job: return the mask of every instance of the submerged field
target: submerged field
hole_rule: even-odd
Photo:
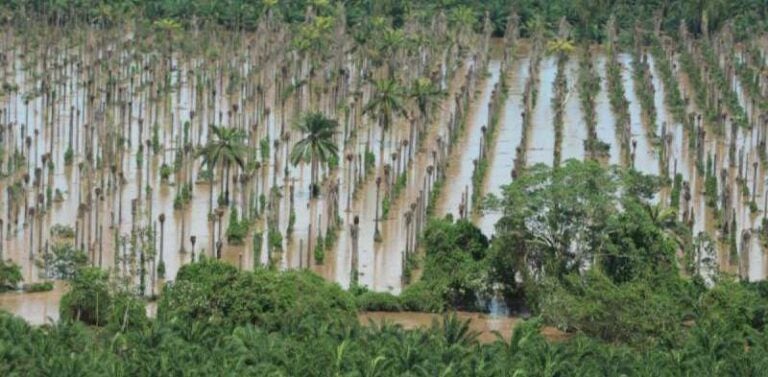
[[[361,283],[377,291],[401,291],[406,258],[417,250],[419,233],[427,216],[468,217],[490,237],[499,214],[482,209],[481,197],[495,193],[527,166],[590,158],[660,176],[666,187],[655,201],[680,209],[677,215],[697,233],[707,234],[717,251],[717,265],[750,280],[762,280],[766,274],[760,230],[765,198],[764,162],[766,124],[759,109],[764,85],[760,76],[744,76],[764,69],[765,38],[757,38],[745,44],[725,45],[720,35],[708,41],[649,35],[645,44],[619,51],[617,46],[580,46],[554,53],[543,40],[491,40],[481,35],[466,35],[472,48],[438,43],[390,52],[394,61],[375,60],[364,51],[350,49],[346,43],[326,41],[326,51],[283,52],[278,47],[290,37],[278,27],[258,33],[194,33],[200,44],[183,43],[190,31],[168,30],[181,47],[130,30],[106,31],[81,30],[60,35],[44,28],[36,39],[9,28],[2,37],[2,168],[0,212],[3,221],[2,256],[21,265],[25,283],[57,278],[55,253],[65,241],[85,252],[88,262],[142,285],[143,294],[152,295],[165,280],[172,280],[179,267],[202,255],[221,258],[244,269],[271,264],[281,268],[308,268],[347,287],[355,270]],[[290,164],[291,148],[306,135],[294,128],[308,110],[320,110],[340,123],[331,140],[339,156],[318,163],[320,188],[318,197],[310,197],[311,161]],[[219,142],[213,124],[243,134],[241,155],[210,168],[201,154],[206,145]],[[407,65],[393,73],[401,88],[392,116],[383,117],[373,105],[394,64]],[[435,88],[431,98],[408,97],[406,84],[422,77]],[[420,114],[419,99],[430,105]],[[155,273],[162,261],[164,277]]]
[[[768,353],[768,257],[767,104],[768,9],[758,1],[668,3],[484,1],[188,1],[40,1],[0,3],[0,179],[0,361],[0,375],[307,375],[366,376],[763,375]]]

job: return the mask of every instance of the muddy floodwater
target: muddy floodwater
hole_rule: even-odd
[[[424,47],[408,53],[408,66],[390,73],[386,65],[341,42],[335,57],[314,65],[303,56],[281,52],[273,46],[287,41],[277,30],[220,40],[227,48],[215,51],[182,50],[156,51],[137,43],[138,36],[89,34],[58,38],[47,48],[30,45],[24,37],[6,29],[0,37],[0,49],[7,62],[0,70],[0,81],[8,84],[0,94],[0,258],[20,265],[25,284],[56,280],[53,292],[0,294],[0,307],[39,325],[58,316],[58,301],[66,288],[58,261],[64,245],[83,252],[86,264],[103,268],[145,296],[155,296],[182,266],[202,257],[219,258],[245,271],[270,264],[280,269],[309,269],[346,288],[354,281],[375,291],[402,292],[407,259],[422,252],[419,237],[430,215],[468,218],[490,237],[500,213],[480,208],[483,195],[501,196],[516,167],[558,164],[559,160],[590,158],[584,148],[589,135],[578,80],[580,66],[576,51],[564,64],[557,56],[526,48],[505,55],[500,41],[486,42],[478,36],[466,49]],[[707,118],[697,96],[695,73],[682,69],[681,52],[701,58],[701,51],[673,45],[663,47],[661,61],[645,50],[610,55],[598,47],[591,57],[600,85],[594,97],[595,134],[608,150],[599,163],[624,167],[665,178],[656,203],[669,207],[675,175],[682,181],[678,217],[695,235],[709,236],[714,252],[711,262],[748,280],[764,280],[768,266],[761,232],[767,204],[765,166],[767,125],[726,57],[740,52],[737,47],[717,47],[717,64],[701,72],[722,71],[739,101]],[[392,76],[407,84],[425,78],[445,91],[427,112],[410,103],[391,117],[381,117],[368,107],[379,91],[374,82]],[[306,136],[294,127],[307,111],[321,111],[339,124],[331,140],[340,153],[332,162],[291,161],[292,148]],[[215,125],[234,132],[248,153],[228,163],[206,165],[203,151],[224,139]],[[517,319],[460,313],[489,342],[494,330],[508,336]],[[627,125],[620,124],[607,81],[611,62],[620,65],[619,83],[626,99]],[[435,316],[415,313],[364,313],[360,321],[387,318],[406,327],[428,325]],[[682,96],[683,116],[674,113],[667,98],[673,90]],[[562,141],[556,142],[555,110],[562,109]],[[735,106],[745,107],[745,123],[733,127]],[[477,162],[486,158],[487,172],[479,181],[474,176]],[[672,73],[669,83],[660,75],[664,68]],[[235,236],[239,221],[249,230]],[[622,145],[622,127],[629,131],[629,139]],[[434,201],[436,208],[428,215],[426,206]],[[319,190],[313,196],[313,176]],[[706,98],[725,94],[708,92]]]
[[[500,339],[506,341],[510,339],[515,326],[523,320],[516,317],[497,317],[479,313],[455,312],[456,317],[463,322],[469,320],[469,329],[478,335],[477,340],[484,343],[489,343]],[[405,329],[426,328],[433,326],[441,326],[443,316],[439,314],[406,312],[363,312],[357,316],[361,324],[368,325],[377,325],[383,323],[388,323],[401,326]],[[559,341],[568,339],[568,334],[551,327],[544,327],[541,332],[548,340]]]

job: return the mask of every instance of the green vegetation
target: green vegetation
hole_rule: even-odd
[[[27,292],[31,293],[40,292],[44,292],[53,290],[54,286],[53,282],[49,281],[45,281],[45,282],[34,283],[24,287],[24,291]]]
[[[234,245],[242,245],[244,242],[250,226],[250,223],[246,217],[239,218],[237,208],[233,207],[230,210],[230,215],[226,233],[227,243]]]
[[[533,33],[537,22],[552,27],[563,17],[576,28],[574,32],[579,38],[600,41],[605,37],[600,27],[614,14],[623,30],[629,30],[637,22],[650,22],[657,13],[662,15],[661,24],[666,31],[675,31],[682,21],[698,35],[705,26],[715,31],[731,20],[736,35],[743,37],[756,28],[765,30],[768,7],[765,2],[758,0],[743,0],[726,2],[702,1],[665,2],[661,1],[635,2],[618,1],[608,3],[581,1],[492,0],[486,1],[460,0],[445,2],[430,0],[359,1],[343,2],[348,25],[363,26],[373,17],[389,18],[394,26],[399,27],[412,17],[425,17],[444,11],[457,20],[472,20],[476,26],[487,11],[496,34],[501,35],[505,29],[509,13],[513,4],[520,14],[525,37]],[[94,0],[65,0],[53,2],[40,0],[9,0],[0,5],[4,23],[23,25],[31,20],[43,20],[57,25],[86,23],[103,27],[121,23],[126,17],[140,16],[151,22],[157,20],[189,27],[202,24],[219,25],[236,29],[255,29],[258,21],[264,17],[295,23],[303,22],[308,4],[313,4],[320,15],[329,16],[341,7],[342,2],[333,0],[314,1],[306,0],[278,1],[272,0],[260,1],[192,0],[185,2],[166,0],[144,0],[140,1],[120,0],[105,2]]]
[[[4,261],[0,260],[0,292],[8,290],[16,289],[19,283],[23,280],[19,266],[9,261]]]
[[[225,205],[229,204],[229,194],[230,168],[234,165],[244,168],[247,148],[243,141],[244,135],[241,129],[211,126],[210,129],[214,137],[198,154],[203,160],[203,163],[209,167],[212,171],[218,166],[223,165],[223,181],[225,184],[220,203]],[[212,196],[213,190],[210,190],[209,204],[212,214]],[[213,174],[209,178],[209,183],[212,185]]]
[[[4,165],[2,243],[24,268],[0,259],[0,290],[46,291],[55,288],[51,279],[67,280],[57,323],[33,327],[0,311],[0,376],[241,376],[653,376],[766,375],[768,364],[768,282],[750,283],[718,270],[719,251],[730,255],[728,270],[752,270],[742,259],[751,236],[766,242],[768,219],[758,231],[743,223],[745,202],[756,221],[764,167],[752,152],[764,157],[765,137],[763,123],[765,62],[755,40],[732,43],[768,31],[768,5],[765,0],[693,1],[386,0],[10,0],[0,3],[0,24],[9,30],[2,39],[3,80],[19,80],[24,95],[5,96],[20,87],[3,81],[0,165]],[[485,203],[501,217],[490,240],[473,223],[479,204],[507,91],[510,45],[518,33],[533,38],[524,94],[515,80],[513,98],[521,95],[522,141],[510,173],[515,179]],[[362,311],[487,312],[500,306],[531,317],[482,344],[467,323],[447,314],[430,328],[409,331],[388,323],[358,324]],[[655,137],[657,113],[649,53],[664,85],[665,103],[676,122],[661,137],[664,180],[635,171],[629,97],[640,102],[643,120]],[[592,50],[605,57],[605,84],[621,145],[620,167],[604,168],[609,145],[597,138],[596,101],[601,85]],[[468,124],[489,67],[497,63],[499,46],[505,49],[499,84],[494,90],[478,156],[465,156],[461,132],[477,132],[479,124]],[[527,138],[540,113],[553,118],[554,164],[530,166],[523,155],[534,147]],[[472,196],[460,219],[439,216],[437,203],[445,186],[465,187],[471,178]],[[558,63],[549,107],[535,110],[544,43]],[[561,160],[561,148],[572,121],[587,124],[586,161]],[[177,211],[192,206],[193,183],[208,183],[207,225],[196,208],[165,221],[166,197]],[[565,117],[574,47],[580,46],[577,81],[583,120]],[[352,202],[352,192],[371,194],[370,174],[376,179],[375,217],[371,223],[368,198]],[[471,177],[452,177],[454,162],[478,157]],[[714,213],[718,240],[692,232]],[[306,184],[296,165],[311,164],[310,196],[294,185]],[[252,247],[204,251],[222,239],[241,246],[251,237]],[[341,281],[349,271],[349,291],[311,272],[312,267]],[[624,91],[625,65],[633,64],[634,94]],[[397,277],[388,292],[375,292],[358,283],[375,280],[377,289]],[[63,212],[78,218],[67,225],[50,225]],[[692,126],[700,110],[712,132]],[[144,300],[158,300],[154,318],[148,318]],[[680,134],[695,140],[696,145],[680,152]],[[741,127],[722,139],[726,119]],[[69,114],[69,147],[59,137]],[[366,275],[384,265],[386,278]],[[633,60],[621,55],[634,40]],[[670,157],[674,157],[675,177],[668,180]],[[307,232],[294,237],[297,219]],[[54,171],[62,156],[68,169]],[[491,42],[491,30],[506,40]],[[322,185],[329,193],[316,202]],[[423,180],[408,181],[414,170]]]
[[[388,293],[375,293],[360,289],[356,290],[358,306],[363,310],[441,312],[447,309],[484,310],[478,303],[490,289],[485,284],[487,280],[487,262],[485,258],[488,245],[488,240],[477,227],[467,220],[455,221],[449,216],[444,219],[432,219],[426,228],[423,238],[426,253],[422,279],[406,287],[401,296],[394,296]]]
[[[658,71],[664,87],[665,98],[664,98],[666,106],[676,122],[680,122],[687,126],[685,111],[685,104],[681,96],[679,85],[672,71],[672,65],[658,38],[651,36],[650,39],[651,42],[650,51],[655,61],[655,66]]]
[[[334,284],[328,283],[318,276],[308,272],[288,272],[282,273],[261,269],[248,273],[238,272],[236,268],[216,261],[207,260],[202,262],[185,266],[179,271],[173,286],[166,289],[159,302],[157,320],[172,326],[199,323],[202,327],[228,329],[249,324],[257,326],[267,331],[277,331],[281,330],[303,332],[307,335],[317,333],[316,324],[321,323],[331,327],[340,326],[354,321],[355,307],[350,295]]]
[[[319,196],[319,189],[318,182],[320,165],[328,163],[333,158],[338,158],[338,148],[334,141],[334,135],[335,131],[338,127],[338,123],[334,120],[325,117],[322,113],[314,112],[305,114],[295,128],[305,137],[294,145],[290,155],[291,163],[295,166],[302,162],[307,162],[311,164],[311,183],[313,197]]]
[[[375,302],[366,306],[394,310],[407,307],[380,293],[359,292],[355,301],[352,294],[308,272],[275,272],[261,269],[245,273],[217,261],[206,261],[182,267],[174,284],[167,286],[159,304],[156,320],[145,318],[142,304],[111,290],[106,273],[84,268],[73,283],[72,292],[62,299],[62,321],[54,326],[34,327],[0,312],[1,374],[10,376],[25,375],[79,375],[83,370],[96,375],[113,375],[117,370],[128,375],[216,375],[224,366],[235,375],[284,375],[325,376],[329,374],[399,376],[423,373],[449,376],[534,375],[760,375],[768,353],[768,343],[764,330],[768,285],[721,281],[713,288],[670,275],[652,281],[638,280],[619,284],[595,268],[579,277],[572,274],[552,288],[551,299],[542,303],[544,308],[557,307],[559,311],[546,311],[542,317],[518,325],[509,340],[480,344],[468,324],[449,316],[429,329],[408,330],[389,324],[362,326],[356,323],[356,303]],[[561,342],[550,342],[539,333],[543,322],[561,321],[581,333]],[[403,302],[410,305],[416,298],[413,291],[403,293]]]
[[[45,259],[51,276],[59,279],[70,280],[75,276],[78,270],[88,264],[88,257],[85,252],[76,248],[72,242],[57,242],[52,245],[50,254],[46,255]]]

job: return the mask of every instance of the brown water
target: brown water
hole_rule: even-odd
[[[606,63],[607,59],[604,54],[597,54],[595,69],[600,80],[601,86],[599,91],[595,98],[595,103],[596,131],[598,139],[610,145],[609,154],[609,165],[621,165],[621,150],[619,134],[616,129],[616,125],[615,117],[611,108],[606,77]]]
[[[479,160],[482,135],[482,128],[488,126],[491,115],[488,110],[493,90],[500,78],[500,62],[496,60],[491,60],[488,69],[489,75],[484,81],[480,89],[481,91],[471,109],[467,123],[464,130],[463,138],[459,140],[453,154],[450,158],[447,174],[449,179],[443,190],[436,215],[452,214],[455,219],[460,217],[460,207],[462,203],[467,210],[472,207],[471,199],[472,185],[472,178],[475,161]]]
[[[247,143],[260,152],[260,140],[265,140],[271,151],[247,183],[229,183],[233,206],[242,211],[251,199],[264,193],[268,204],[252,229],[264,233],[260,257],[255,257],[250,233],[243,245],[231,245],[223,238],[222,259],[245,269],[269,263],[266,217],[274,219],[283,236],[282,252],[274,254],[279,268],[310,268],[330,280],[348,287],[353,267],[353,239],[350,226],[359,215],[358,258],[359,283],[376,291],[401,292],[404,254],[410,237],[406,212],[427,192],[428,166],[437,164],[435,153],[446,150],[447,125],[457,111],[454,98],[466,82],[468,71],[480,69],[470,55],[462,62],[454,52],[443,51],[428,64],[417,63],[399,74],[405,83],[432,70],[442,73],[448,94],[426,128],[420,148],[401,143],[412,138],[410,121],[396,116],[380,153],[381,130],[374,116],[360,114],[374,88],[360,75],[365,68],[378,78],[385,72],[355,53],[319,64],[313,84],[326,94],[338,89],[340,96],[335,102],[329,94],[310,101],[304,89],[284,97],[281,67],[292,66],[289,81],[306,77],[309,66],[281,53],[263,55],[256,46],[266,43],[253,34],[238,42],[221,37],[224,48],[217,56],[177,52],[171,60],[170,91],[158,95],[157,90],[165,75],[164,62],[144,52],[127,49],[111,36],[86,35],[84,43],[56,39],[49,46],[72,43],[44,61],[39,48],[23,52],[23,38],[5,30],[1,45],[12,63],[2,68],[2,79],[18,85],[19,90],[0,97],[0,123],[8,129],[0,147],[29,155],[30,183],[24,183],[22,171],[0,179],[0,217],[5,223],[1,241],[3,257],[21,265],[25,284],[47,280],[41,257],[54,240],[49,231],[57,223],[78,229],[78,243],[89,253],[89,262],[137,283],[138,251],[130,247],[131,232],[156,228],[155,255],[146,254],[157,265],[162,247],[167,279],[172,280],[180,267],[192,260],[190,236],[196,236],[195,254],[213,256],[212,246],[229,224],[229,211],[225,209],[220,221],[208,221],[210,191],[216,200],[224,177],[217,171],[212,185],[200,178],[201,162],[187,155],[179,173],[172,173],[168,182],[160,182],[160,165],[173,165],[175,152],[183,149],[183,124],[190,121],[189,140],[194,147],[206,144],[210,138],[208,123],[224,124],[248,131]],[[738,272],[750,280],[765,279],[767,262],[758,234],[765,197],[765,167],[760,157],[757,127],[716,133],[712,125],[705,124],[704,156],[712,155],[719,170],[726,167],[731,206],[735,212],[738,256],[730,259],[727,243],[717,241],[718,261],[723,270]],[[494,144],[489,147],[489,169],[480,193],[500,194],[502,185],[508,183],[518,145],[526,151],[528,165],[553,162],[554,140],[552,101],[557,66],[555,56],[542,59],[535,106],[526,145],[522,145],[521,99],[531,57],[526,51],[512,61],[508,77],[509,97],[503,106]],[[637,143],[635,167],[648,174],[662,173],[658,147],[648,133],[660,134],[666,122],[670,177],[677,171],[691,186],[692,233],[706,232],[716,240],[721,235],[714,211],[705,204],[703,173],[696,170],[696,153],[682,124],[674,121],[664,103],[665,89],[654,60],[650,59],[657,123],[646,125],[635,91],[630,54],[620,54],[622,81],[629,104],[632,137]],[[490,59],[487,76],[475,75],[466,125],[448,157],[450,163],[436,213],[458,215],[460,205],[470,197],[474,158],[478,158],[482,126],[488,124],[491,93],[502,74],[500,60]],[[335,116],[345,129],[344,107],[350,108],[347,136],[341,130],[336,140],[340,153],[338,170],[319,169],[323,187],[319,199],[309,198],[310,165],[293,166],[286,161],[287,151],[303,136],[290,128],[300,109],[317,108]],[[583,142],[587,134],[578,99],[577,76],[578,62],[574,55],[565,66],[568,89],[564,102],[563,158],[584,159]],[[58,315],[54,306],[65,288],[59,283],[52,293],[0,295],[0,306],[39,324]],[[605,84],[605,55],[597,53],[595,69],[603,83],[596,99],[597,137],[611,145],[609,164],[622,164],[617,134]],[[387,184],[380,186],[378,204],[376,178],[388,179],[380,158],[396,172],[406,172],[408,183],[384,217],[381,206]],[[341,219],[337,243],[327,251],[324,264],[314,263],[313,250],[319,233],[325,234],[335,206]],[[61,193],[62,200],[51,203],[43,215],[29,216],[28,207],[37,207],[37,195],[45,196],[46,186]],[[699,114],[687,76],[679,67],[675,72],[683,95],[690,98],[685,111]],[[153,125],[158,124],[159,153],[144,153],[142,166],[137,163],[138,146],[152,138]],[[737,180],[739,164],[745,165],[742,179],[751,192],[754,182],[759,212],[753,214]],[[110,163],[88,162],[86,150],[94,156],[112,148],[119,137],[126,141]],[[192,200],[181,210],[174,209],[174,198],[183,182],[193,182]],[[44,72],[51,75],[50,85],[59,93],[54,101],[31,95],[41,86]],[[323,78],[342,66],[349,72],[348,91]],[[472,219],[490,236],[499,213],[485,213]],[[730,79],[742,105],[749,109],[751,101],[736,77]],[[63,164],[72,120],[74,161],[71,167]],[[375,156],[376,166],[366,175],[361,170],[366,149]],[[105,88],[116,79],[113,91],[91,90],[84,84],[91,78],[95,88]],[[22,181],[20,195],[11,198],[6,189]],[[56,168],[43,168],[42,157],[49,153]],[[292,234],[287,234],[290,208],[296,213]],[[42,182],[34,186],[34,168],[42,168]],[[159,282],[151,278],[146,294],[158,291]],[[445,62],[461,62],[450,76]],[[281,195],[269,206],[272,187]],[[166,215],[161,238],[158,217]],[[753,176],[752,162],[758,162],[757,182]],[[96,201],[95,188],[100,187],[104,199]],[[748,230],[752,236],[742,244],[742,233]],[[374,241],[377,223],[383,239]],[[732,158],[728,152],[732,140],[736,151]],[[210,84],[218,94],[200,88]],[[361,97],[355,102],[354,89],[360,89]],[[331,195],[330,186],[337,184],[337,195]],[[667,190],[657,199],[666,204]],[[285,36],[267,35],[274,42]],[[135,216],[131,214],[132,202],[137,203]],[[237,71],[241,79],[228,75]],[[118,172],[126,179],[118,183]]]
[[[32,325],[41,325],[57,321],[59,317],[59,300],[65,290],[64,283],[57,283],[54,290],[50,292],[32,293],[8,293],[0,295],[0,308],[10,313],[23,318]],[[457,312],[456,315],[461,321],[470,320],[470,330],[477,333],[479,341],[485,343],[497,341],[497,332],[505,342],[509,340],[515,327],[522,319],[505,316],[499,317],[479,313]],[[408,312],[363,312],[358,315],[360,324],[365,325],[389,323],[401,326],[405,329],[428,328],[434,324],[439,326],[442,322],[442,315],[430,313]],[[551,327],[543,327],[542,334],[548,338],[555,341],[567,339],[569,335]],[[146,305],[148,317],[154,317],[156,313],[156,306],[153,302]]]
[[[470,330],[478,334],[477,340],[483,343],[489,343],[498,340],[500,335],[505,342],[510,339],[514,329],[522,320],[516,317],[496,317],[479,313],[455,312],[456,317],[463,321],[469,320]],[[401,326],[405,329],[428,328],[441,325],[443,316],[439,314],[412,312],[363,312],[358,315],[359,322],[366,325],[370,324],[377,325],[383,323],[389,323]],[[544,327],[541,334],[551,341],[561,341],[569,338],[568,334],[551,327]]]
[[[553,84],[557,70],[556,60],[553,56],[542,59],[539,74],[538,94],[535,107],[533,111],[533,116],[527,148],[527,157],[528,165],[532,166],[538,163],[543,163],[549,165],[553,164],[554,142],[553,114],[551,102],[553,98]]]
[[[619,54],[619,60],[623,67],[622,75],[622,79],[625,90],[625,95],[629,103],[629,112],[631,124],[631,128],[632,140],[637,142],[637,146],[635,156],[635,168],[639,171],[648,174],[659,175],[659,170],[658,155],[656,151],[648,137],[648,131],[644,126],[640,102],[635,93],[631,61],[631,56],[627,54]]]
[[[510,182],[516,154],[516,148],[521,147],[522,131],[522,121],[521,114],[525,108],[522,102],[522,97],[530,62],[530,58],[524,57],[513,60],[512,77],[508,79],[509,87],[509,93],[498,126],[495,146],[493,146],[489,155],[489,163],[488,174],[483,192],[487,194],[493,194],[500,197],[502,192],[502,186]],[[478,226],[488,237],[494,233],[494,226],[501,216],[499,212],[483,213],[477,221]]]
[[[579,98],[578,73],[578,59],[572,58],[566,63],[566,78],[568,87],[563,106],[564,110],[563,127],[563,133],[562,160],[573,159],[583,160],[585,154],[584,143],[588,137],[587,125],[584,121]]]

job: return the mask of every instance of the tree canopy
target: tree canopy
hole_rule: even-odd
[[[456,23],[469,27],[480,27],[485,13],[489,15],[496,33],[500,36],[505,29],[509,14],[514,10],[519,14],[523,25],[542,25],[553,31],[562,17],[572,24],[579,39],[600,40],[604,39],[603,26],[613,14],[622,30],[630,30],[638,22],[650,25],[655,15],[660,16],[664,29],[674,32],[681,23],[686,23],[694,33],[701,33],[704,29],[715,30],[732,21],[739,36],[757,28],[765,31],[768,15],[768,4],[761,0],[725,1],[721,0],[647,1],[575,1],[557,0],[553,1],[531,0],[454,0],[446,1],[424,0],[358,0],[348,1],[330,0],[326,1],[306,0],[275,1],[237,0],[192,0],[183,2],[171,0],[55,0],[9,0],[0,4],[0,12],[4,22],[19,23],[29,19],[44,20],[55,24],[80,23],[107,26],[128,20],[132,17],[141,17],[151,21],[164,19],[175,20],[187,26],[207,24],[236,28],[254,28],[259,20],[267,16],[291,23],[304,22],[307,8],[310,4],[319,16],[333,16],[343,7],[347,24],[354,26],[367,23],[371,18],[386,17],[394,27],[401,27],[407,18],[429,18],[443,11]],[[524,26],[522,32],[527,35],[533,31]]]

